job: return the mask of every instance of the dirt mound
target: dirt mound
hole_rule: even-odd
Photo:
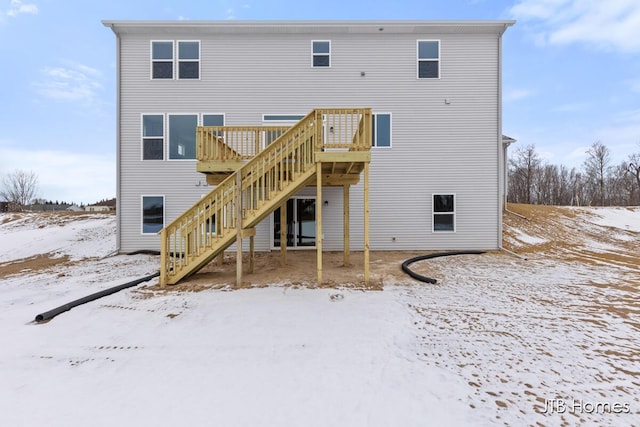
[[[585,262],[592,264],[613,265],[626,269],[640,269],[640,207],[602,208],[565,207],[515,204],[508,204],[509,211],[504,216],[503,242],[505,248],[530,258],[549,257],[570,261]]]

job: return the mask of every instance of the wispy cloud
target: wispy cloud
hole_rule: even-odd
[[[98,102],[100,92],[104,89],[99,80],[101,74],[98,70],[79,63],[73,63],[65,67],[46,67],[41,71],[42,76],[41,80],[33,83],[38,93],[45,98],[62,101],[77,101],[81,102],[85,105],[91,105]]]
[[[568,104],[563,104],[555,107],[550,111],[557,112],[579,112],[587,110],[591,107],[591,103],[566,103]]]
[[[36,4],[30,3],[24,3],[20,0],[11,0],[9,7],[9,9],[5,12],[7,16],[11,17],[15,17],[21,14],[38,14],[39,10]]]
[[[510,14],[515,18],[527,24],[537,42],[542,44],[563,45],[578,43],[584,44],[605,50],[610,50],[628,53],[640,52],[640,3],[636,0],[614,0],[600,1],[578,0],[521,0],[510,9]]]
[[[513,89],[508,89],[504,91],[503,96],[503,101],[508,102],[515,101],[527,98],[533,96],[535,92],[531,90],[527,89],[519,88],[511,88]]]

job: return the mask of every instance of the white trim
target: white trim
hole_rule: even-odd
[[[457,194],[449,192],[438,192],[436,193],[431,193],[431,201],[430,199],[431,207],[431,213],[432,233],[456,233],[457,231]],[[434,205],[434,196],[442,196],[442,195],[446,196],[450,195],[453,196],[453,212],[435,212]],[[453,230],[435,230],[435,215],[453,215]]]
[[[390,112],[372,112],[372,117],[376,117],[375,118],[374,139],[372,142],[372,148],[379,149],[391,149],[393,146],[393,114]],[[378,146],[377,143],[378,134],[377,129],[377,115],[389,115],[389,146]]]
[[[437,80],[441,79],[441,63],[442,59],[441,46],[441,39],[417,39],[416,42],[416,78],[419,80]],[[422,59],[419,56],[419,46],[420,42],[438,42],[438,59],[432,59],[428,58]],[[420,61],[433,62],[437,61],[438,65],[438,78],[428,77],[419,77],[419,65]]]
[[[331,44],[331,40],[311,40],[311,68],[316,68],[320,69],[325,68],[331,68],[332,66],[332,57],[331,51],[332,53]],[[317,55],[314,51],[314,43],[316,42],[325,42],[329,43],[329,50],[328,54],[326,53],[317,53]],[[316,55],[319,56],[328,56],[329,60],[329,65],[327,66],[314,66],[314,58]]]
[[[167,123],[165,113],[159,113],[156,112],[152,113],[140,113],[140,160],[145,162],[149,161],[154,162],[165,161],[167,156],[166,155],[167,127]],[[162,147],[163,155],[162,159],[144,159],[144,142],[145,138],[144,133],[144,116],[162,116],[163,120],[163,135],[161,138],[163,140]],[[160,139],[155,137],[147,137],[150,139]]]
[[[162,206],[163,212],[162,210],[163,217],[162,222],[162,226],[161,230],[165,226],[166,222],[166,199],[165,195],[151,194],[142,194],[140,197],[140,234],[145,236],[154,235],[158,234],[155,232],[145,233],[143,228],[144,226],[144,197],[162,197]]]
[[[150,49],[149,53],[150,61],[150,71],[149,76],[150,80],[167,81],[176,79],[175,54],[176,56],[176,44],[174,40],[150,40]],[[168,43],[172,43],[172,56],[173,56],[171,60],[172,64],[172,78],[153,78],[153,65],[154,61],[153,54],[153,44],[157,42]],[[158,62],[168,62],[168,60],[160,60],[159,58]]]
[[[175,51],[174,55],[175,59],[175,80],[192,80],[194,81],[201,80],[202,65],[201,62],[202,58],[201,49],[201,40],[175,40]],[[185,60],[181,60],[179,57],[179,46],[181,42],[194,43],[198,43],[198,59],[196,60],[191,59]],[[181,62],[198,62],[198,79],[190,78],[180,78],[179,73],[180,69],[179,68]]]
[[[181,158],[174,159],[170,158],[171,153],[170,146],[170,116],[196,116],[196,126],[198,126],[200,122],[200,113],[184,112],[179,113],[166,113],[166,160],[169,161],[176,161],[180,162],[189,161],[196,161],[195,153],[193,159],[179,159]],[[194,154],[197,145],[197,141],[194,141]],[[194,128],[194,138],[196,138],[195,130]]]

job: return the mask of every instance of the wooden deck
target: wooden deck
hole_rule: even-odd
[[[316,109],[293,126],[242,126],[197,127],[197,170],[206,175],[208,184],[217,186],[161,231],[161,285],[174,284],[199,270],[235,242],[237,246],[237,257],[241,260],[243,238],[249,237],[252,258],[255,226],[305,186],[314,186],[320,201],[323,186],[343,186],[345,195],[344,242],[344,263],[349,261],[349,187],[359,182],[361,176],[364,172],[365,262],[365,282],[368,282],[368,167],[370,160],[371,134],[371,110],[367,108]],[[322,238],[316,244],[318,259],[318,282],[322,283]],[[316,236],[322,236],[322,207],[320,203],[316,207]],[[238,262],[237,281],[242,281],[242,263]],[[282,262],[286,262],[286,245],[282,245]],[[287,210],[281,209],[281,216]]]

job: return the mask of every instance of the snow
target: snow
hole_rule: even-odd
[[[600,225],[640,233],[640,217],[638,209],[621,207],[613,207],[609,208],[592,208],[593,215],[591,222]]]
[[[115,249],[113,216],[104,215],[41,227],[38,218],[4,223],[0,214],[0,314],[0,337],[0,426],[28,426],[43,424],[74,426],[152,425],[299,426],[352,426],[585,425],[640,425],[640,382],[637,378],[640,342],[639,271],[543,257],[528,262],[500,253],[447,257],[414,263],[415,271],[437,271],[438,286],[389,277],[382,291],[294,288],[277,283],[265,288],[189,292],[130,289],[75,308],[42,325],[31,324],[34,315],[86,295],[156,271],[158,258],[146,255],[104,257]],[[2,279],[1,263],[48,252],[84,260]],[[629,406],[629,413],[542,413],[546,399],[558,398],[570,403],[619,402]],[[623,214],[598,210],[599,217],[608,218]]]
[[[530,245],[534,245],[543,244],[547,242],[548,242],[548,240],[543,238],[532,236],[520,230],[515,230],[515,239],[520,242]]]

